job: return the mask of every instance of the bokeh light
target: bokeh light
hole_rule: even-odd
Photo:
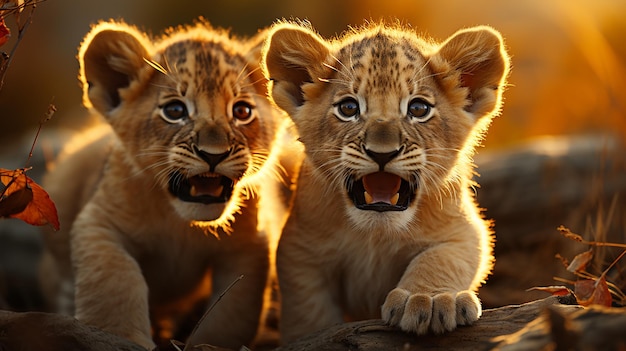
[[[0,95],[0,110],[2,114],[1,138],[6,142],[25,132],[32,134],[50,101],[59,109],[50,125],[79,129],[89,121],[80,105],[80,90],[78,86],[76,52],[82,38],[92,24],[101,19],[122,19],[158,36],[166,27],[189,23],[201,15],[217,26],[229,28],[237,35],[250,35],[279,19],[306,18],[323,36],[331,37],[352,26],[358,26],[369,20],[400,21],[438,40],[444,39],[460,28],[482,24],[490,25],[502,32],[513,59],[513,68],[503,113],[493,124],[485,143],[487,147],[507,146],[535,136],[584,133],[609,134],[622,138],[626,133],[626,43],[623,39],[626,28],[622,15],[626,9],[626,3],[618,0],[554,0],[501,1],[487,0],[463,1],[459,0],[425,1],[410,0],[378,1],[371,0],[263,1],[258,0],[212,1],[113,0],[104,2],[68,0],[45,0],[38,5],[31,25],[17,51]],[[15,36],[3,48],[6,52],[16,40]]]

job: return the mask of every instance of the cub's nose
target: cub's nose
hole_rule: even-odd
[[[400,150],[396,150],[391,152],[380,153],[372,151],[368,149],[364,150],[368,156],[375,162],[379,165],[379,171],[383,171],[386,164],[388,163],[397,156],[400,152]]]
[[[195,154],[207,163],[210,167],[210,172],[214,172],[218,164],[229,156],[231,149],[223,153],[217,154],[210,153],[206,152],[199,148],[195,145],[193,145],[193,150]]]

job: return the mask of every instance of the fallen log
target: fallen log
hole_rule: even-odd
[[[530,322],[536,319],[547,307],[555,307],[568,313],[583,309],[575,304],[576,300],[572,295],[558,297],[554,296],[521,305],[514,305],[485,310],[482,317],[472,326],[460,327],[455,331],[441,335],[428,335],[418,336],[406,333],[388,326],[381,320],[370,320],[341,324],[312,334],[288,345],[277,348],[276,351],[342,351],[355,350],[364,351],[387,350],[397,350],[410,351],[414,350],[451,351],[488,350],[496,345],[493,338],[514,333],[522,329]]]

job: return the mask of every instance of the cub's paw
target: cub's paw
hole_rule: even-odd
[[[426,294],[412,294],[404,289],[396,288],[389,293],[382,308],[382,317],[389,325],[400,327],[403,331],[421,334],[426,334],[429,330],[438,334],[453,330],[460,325],[468,325],[476,321],[482,313],[480,302],[473,291],[463,291],[455,293],[442,293],[431,296]]]

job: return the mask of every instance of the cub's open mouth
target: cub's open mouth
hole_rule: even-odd
[[[376,172],[364,176],[360,179],[353,181],[351,188],[348,188],[348,194],[357,208],[363,210],[372,210],[380,212],[391,211],[403,211],[407,209],[410,203],[414,199],[415,195],[408,182],[397,175],[385,172]]]
[[[219,203],[223,203],[229,200],[232,194],[234,185],[234,181],[227,177],[216,173],[205,173],[187,178],[180,173],[176,172],[170,175],[169,186],[169,191],[180,200],[188,202],[196,202],[206,204]]]

